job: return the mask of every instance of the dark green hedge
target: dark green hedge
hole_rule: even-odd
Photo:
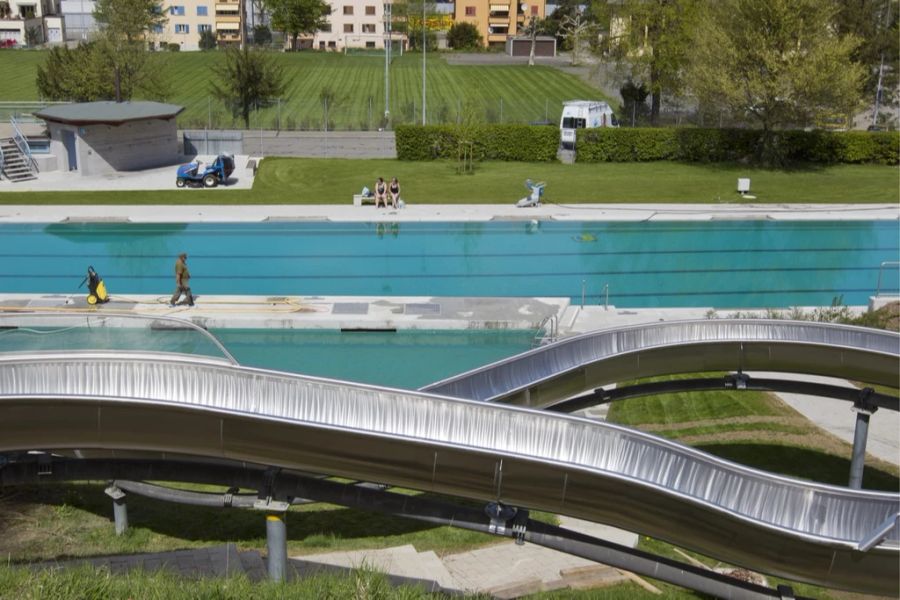
[[[892,165],[900,164],[900,132],[835,132],[794,130],[773,132],[767,147],[761,130],[735,129],[652,128],[579,130],[577,145],[577,162],[622,162],[666,160],[696,162],[756,161],[764,155],[779,162],[832,164],[839,163],[862,163]]]
[[[559,140],[559,129],[551,126],[507,125],[475,125],[470,128],[475,160],[492,160],[538,162],[555,161]],[[447,125],[427,126],[399,125],[395,130],[397,157],[402,160],[413,160],[454,159],[458,158],[460,127]]]

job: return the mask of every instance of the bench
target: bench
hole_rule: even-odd
[[[375,196],[371,195],[365,196],[361,194],[354,194],[353,197],[353,206],[360,206],[363,204],[374,204],[375,200]]]
[[[253,177],[254,176],[255,177],[257,172],[258,164],[257,166],[257,161],[254,159],[250,159],[252,160],[249,160],[246,166],[246,170],[250,171]]]

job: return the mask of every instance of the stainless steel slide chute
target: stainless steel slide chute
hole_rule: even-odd
[[[696,321],[672,321],[603,330],[565,339],[423,387],[421,391],[461,398],[500,402],[538,408],[548,407],[561,400],[609,384],[651,376],[712,371],[766,371],[822,375],[893,387],[897,386],[900,355],[900,336],[894,332],[842,325],[800,321],[749,319],[709,319]]]
[[[622,527],[683,546],[722,560],[767,573],[826,586],[896,596],[900,574],[900,532],[890,527],[867,552],[859,547],[900,511],[899,494],[854,490],[789,479],[737,465],[657,437],[610,424],[517,407],[449,398],[418,392],[360,385],[235,366],[222,359],[156,353],[75,351],[69,354],[26,352],[0,356],[0,451],[72,449],[166,452],[250,462],[392,484],[457,496],[555,512]]]

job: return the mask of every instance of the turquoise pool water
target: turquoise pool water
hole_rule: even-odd
[[[583,281],[587,303],[602,303],[604,286],[609,286],[609,302],[620,307],[710,306],[724,308],[826,305],[839,296],[848,304],[864,304],[876,288],[880,262],[898,260],[898,229],[894,221],[792,222],[749,221],[600,223],[524,222],[375,224],[371,223],[142,224],[0,224],[0,292],[75,293],[88,265],[96,267],[113,295],[150,294],[171,295],[174,257],[181,251],[189,252],[195,294],[459,296],[567,296],[580,303]],[[881,289],[898,291],[898,274],[888,269]]]
[[[237,329],[221,329],[212,331],[241,364],[359,382],[414,389],[447,377],[530,349],[535,332],[523,330],[465,330],[461,331],[401,330],[395,333],[381,332],[345,332],[321,330]],[[98,349],[121,350],[154,350],[223,357],[210,340],[194,331],[186,330],[116,327],[41,327],[0,328],[0,351]]]
[[[535,331],[515,330],[466,330],[460,331],[402,330],[395,333],[379,332],[353,332],[298,330],[251,330],[221,329],[212,331],[241,364],[367,383],[414,389],[450,376],[529,350],[535,335]]]

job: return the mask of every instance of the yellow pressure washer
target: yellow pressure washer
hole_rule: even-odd
[[[87,281],[88,285],[88,290],[87,303],[90,305],[95,305],[99,303],[107,303],[110,299],[104,281],[94,269],[93,266],[89,266],[87,272],[86,276],[79,286],[79,290]]]

